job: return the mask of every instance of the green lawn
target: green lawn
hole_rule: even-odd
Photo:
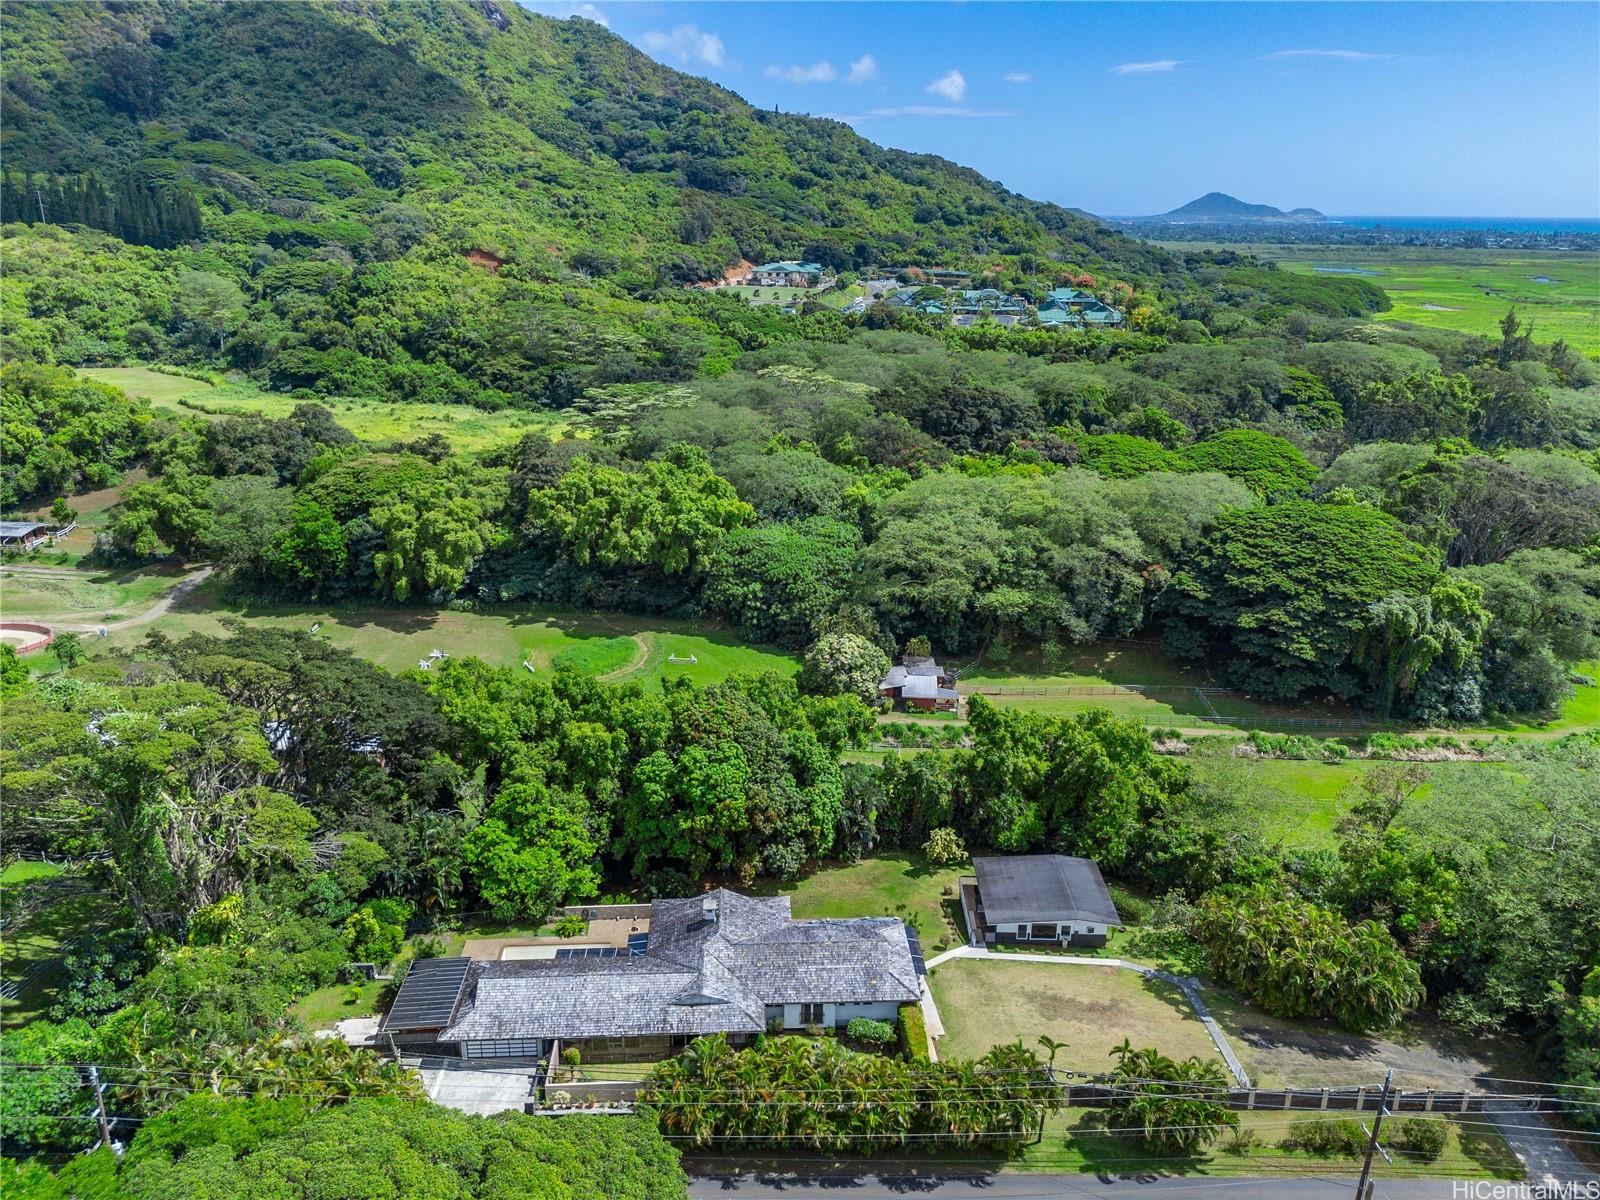
[[[564,417],[545,411],[506,410],[490,413],[464,405],[383,402],[366,399],[332,397],[317,401],[332,410],[336,421],[360,438],[373,441],[414,440],[437,433],[445,437],[458,451],[477,451],[513,442],[530,430],[542,430],[556,436],[569,429]],[[215,387],[202,381],[166,374],[144,367],[112,368],[79,368],[79,373],[149,399],[153,406],[193,416],[215,416],[255,412],[271,417],[286,417],[301,400],[283,393],[265,392],[246,382]]]
[[[336,984],[317,989],[290,1006],[289,1015],[313,1030],[330,1028],[339,1021],[349,1018],[377,1015],[379,1003],[391,981],[371,980],[357,984]],[[358,990],[358,998],[352,1003],[350,999],[353,987]]]
[[[971,873],[970,865],[943,867],[929,865],[920,854],[898,851],[855,863],[824,865],[800,882],[779,885],[764,881],[757,886],[758,895],[791,894],[791,910],[797,918],[844,917],[891,915],[914,922],[928,954],[937,953],[939,940],[956,938],[946,917],[944,887],[953,887],[960,876]]]
[[[718,290],[735,294],[753,304],[760,305],[782,305],[794,300],[802,300],[809,296],[818,296],[816,289],[791,287],[758,287],[750,285],[731,285]]]
[[[476,656],[494,665],[515,668],[525,661],[541,673],[553,669],[557,659],[616,681],[635,681],[658,688],[662,677],[685,674],[698,683],[717,682],[736,672],[776,671],[790,676],[800,669],[798,659],[775,648],[755,646],[703,622],[509,607],[474,613],[394,608],[235,604],[224,600],[220,586],[207,582],[152,624],[113,632],[106,642],[113,646],[135,645],[156,628],[176,639],[193,630],[220,634],[225,617],[240,617],[248,623],[307,630],[317,624],[318,634],[392,671],[412,669],[434,649],[452,656]],[[694,664],[671,664],[668,656],[698,658]]]
[[[1239,808],[1227,818],[1266,840],[1292,846],[1332,846],[1335,822],[1354,804],[1353,789],[1363,775],[1375,765],[1374,760],[1346,760],[1341,762],[1196,756],[1192,761],[1196,779],[1203,789],[1210,784],[1237,797]]]
[[[1137,1046],[1153,1045],[1172,1058],[1217,1058],[1217,1053],[1201,1022],[1176,986],[1121,968],[955,958],[931,970],[930,985],[947,1033],[937,1042],[941,1059],[973,1059],[995,1045],[1021,1040],[1033,1048],[1042,1034],[1067,1043],[1054,1060],[1059,1069],[1094,1073],[1112,1069],[1111,1050],[1126,1037]]]
[[[0,600],[7,618],[25,619],[64,620],[75,623],[109,622],[140,613],[177,583],[186,572],[185,568],[163,561],[131,570],[105,570],[33,566],[25,562],[0,567]]]
[[[1070,648],[1057,663],[1046,664],[1036,652],[1014,653],[1002,661],[984,661],[961,672],[962,688],[991,686],[1003,693],[984,697],[996,705],[1062,716],[1100,707],[1153,725],[1186,728],[1225,727],[1200,718],[1316,718],[1342,721],[1360,716],[1342,704],[1324,703],[1277,705],[1254,701],[1237,694],[1203,696],[1194,690],[1159,691],[1148,695],[1129,693],[1070,695],[1027,695],[1029,689],[1151,686],[1184,689],[1223,687],[1223,680],[1204,664],[1191,667],[1174,662],[1154,646],[1126,643],[1106,643]],[[1017,689],[1016,694],[1005,694],[1005,689]]]
[[[12,887],[36,880],[57,877],[63,873],[64,868],[53,863],[25,860],[18,860],[6,865],[0,872],[0,887]]]

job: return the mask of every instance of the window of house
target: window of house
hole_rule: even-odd
[[[824,1017],[824,1006],[820,1003],[801,1003],[799,1007],[799,1023],[803,1026],[819,1025],[823,1023]]]
[[[1032,925],[1032,936],[1034,940],[1055,940],[1057,936],[1057,926],[1053,924],[1037,924]]]

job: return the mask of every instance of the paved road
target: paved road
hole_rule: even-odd
[[[1081,1197],[1199,1200],[1206,1197],[1270,1200],[1350,1200],[1355,1191],[1355,1178],[1334,1176],[1290,1178],[1128,1176],[991,1174],[821,1175],[695,1173],[691,1162],[690,1200],[796,1200],[806,1196],[842,1195],[851,1200],[900,1200],[909,1195],[941,1200],[1076,1200]],[[1379,1180],[1374,1194],[1377,1200],[1490,1200],[1495,1192],[1464,1190],[1474,1186],[1449,1180]]]
[[[1492,1106],[1487,1115],[1501,1136],[1526,1169],[1529,1181],[1539,1184],[1584,1183],[1597,1180],[1594,1196],[1600,1199],[1600,1180],[1559,1139],[1543,1116],[1522,1111],[1514,1101]]]

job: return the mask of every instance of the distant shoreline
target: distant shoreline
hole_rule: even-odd
[[[1529,217],[1412,216],[1404,215],[1328,215],[1319,219],[1230,217],[1170,219],[1155,217],[1108,216],[1100,219],[1120,225],[1228,226],[1243,225],[1265,228],[1330,228],[1371,229],[1375,228],[1421,230],[1433,232],[1498,232],[1553,235],[1567,234],[1600,235],[1600,218],[1580,217],[1541,218]]]

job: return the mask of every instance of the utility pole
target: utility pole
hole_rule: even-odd
[[[97,1114],[100,1131],[102,1148],[111,1148],[112,1144],[111,1134],[104,1101],[104,1085],[100,1082],[97,1065],[90,1065],[88,1069],[90,1079],[95,1095]]]
[[[1371,1175],[1374,1154],[1379,1151],[1379,1132],[1382,1120],[1387,1111],[1387,1103],[1390,1095],[1393,1073],[1392,1069],[1387,1069],[1379,1108],[1373,1120],[1365,1153],[1363,1166],[1356,1193],[1357,1200],[1371,1200],[1373,1186]]]
[[[36,199],[39,210],[41,223],[47,223],[45,208],[42,193],[42,189],[36,187]]]

